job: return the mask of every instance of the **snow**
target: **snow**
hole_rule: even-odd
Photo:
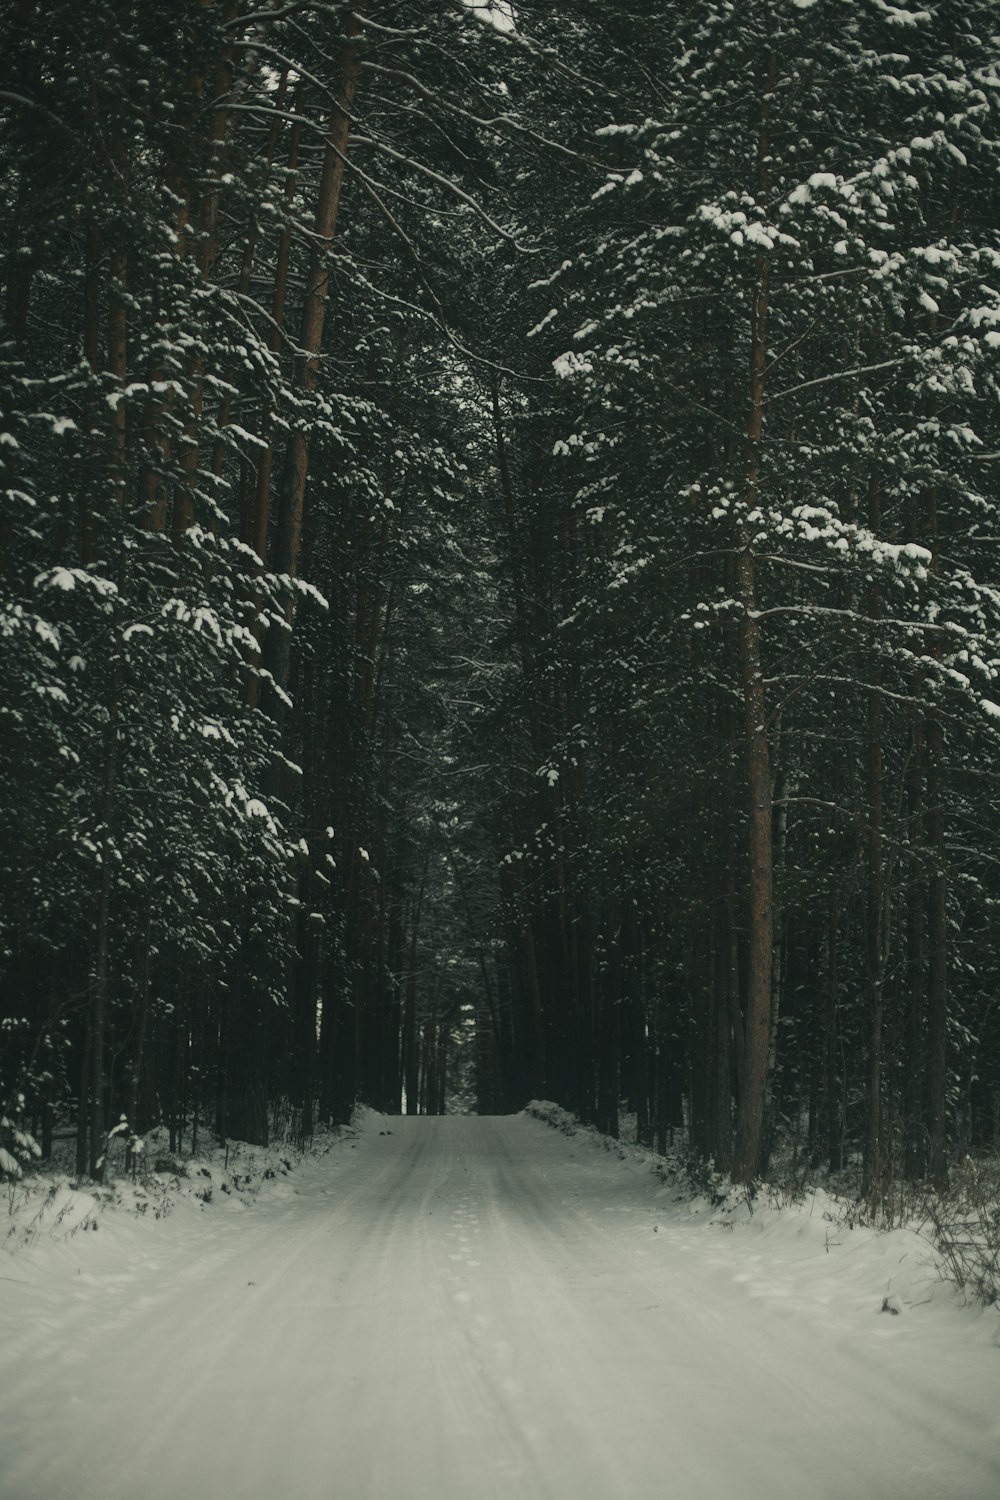
[[[815,191],[827,190],[832,192],[837,190],[840,185],[839,181],[835,174],[828,172],[816,172],[811,175],[806,183],[801,184],[790,193],[788,199],[789,203],[806,203],[810,202]]]
[[[528,291],[550,286],[566,271],[572,268],[573,262],[566,258],[549,277],[528,283]]]
[[[557,356],[553,363],[553,368],[557,377],[561,379],[571,379],[577,376],[593,373],[593,364],[590,359],[573,351],[567,351]]]
[[[659,1495],[704,1500],[739,1494],[749,1500],[992,1500],[1000,1491],[997,1311],[961,1306],[930,1265],[925,1243],[909,1230],[884,1234],[836,1222],[819,1194],[800,1207],[692,1202],[633,1155],[621,1159],[585,1132],[563,1133],[532,1117],[391,1119],[369,1115],[362,1131],[245,1201],[239,1192],[181,1196],[167,1218],[109,1209],[96,1194],[59,1193],[48,1210],[49,1234],[11,1236],[0,1272],[1,1493],[13,1500],[208,1500],[226,1494],[245,1500],[469,1500],[632,1500]]]
[[[73,591],[78,585],[89,588],[102,597],[108,597],[117,593],[117,587],[112,581],[89,573],[82,568],[57,566],[36,575],[33,583],[36,588],[52,588],[67,592]]]
[[[467,7],[477,19],[503,34],[510,34],[516,30],[516,22],[514,10],[508,0],[462,0]]]
[[[769,251],[774,248],[774,240],[758,222],[750,222],[742,233],[746,243],[754,244],[763,249]]]
[[[924,9],[916,11],[911,11],[886,3],[886,0],[874,0],[874,6],[880,12],[890,24],[909,27],[931,22],[932,18],[930,12]]]
[[[543,318],[532,327],[528,332],[527,337],[534,337],[539,333],[553,320],[558,316],[558,310],[554,308],[548,311]]]
[[[60,638],[57,630],[47,622],[41,619],[35,619],[35,633],[47,644],[51,646],[56,650],[60,649]]]

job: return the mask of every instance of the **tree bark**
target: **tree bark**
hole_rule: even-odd
[[[750,866],[748,910],[749,917],[744,1054],[732,1176],[734,1182],[748,1182],[758,1170],[761,1153],[772,997],[773,902],[773,847],[770,751],[762,662],[762,642],[757,603],[756,565],[753,547],[753,515],[758,498],[766,369],[769,266],[764,254],[758,256],[752,327],[751,376],[744,505],[746,513],[736,565],[736,596],[742,608],[739,637],[739,667],[743,695]]]
[[[825,1085],[828,1158],[831,1172],[839,1172],[843,1165],[843,1122],[840,1093],[838,1057],[839,969],[839,905],[835,893],[830,894],[827,922],[825,993]]]
[[[946,1109],[948,1060],[947,1032],[948,986],[947,877],[943,796],[944,735],[940,721],[932,716],[927,725],[930,775],[929,788],[928,833],[933,863],[928,892],[928,1055],[929,1167],[932,1183],[942,1193],[948,1185]]]
[[[882,973],[883,893],[882,830],[882,710],[879,695],[873,692],[868,698],[867,785],[868,822],[866,840],[867,877],[865,954],[866,1036],[866,1130],[864,1156],[863,1194],[871,1200],[880,1193],[883,1185],[882,1134],[882,1077],[884,998]]]
[[[915,714],[911,734],[909,771],[907,779],[910,867],[907,889],[906,980],[903,1099],[904,1127],[906,1143],[906,1176],[913,1182],[924,1175],[926,1159],[924,1119],[924,1083],[926,1076],[925,1036],[927,988],[927,961],[926,926],[928,895],[922,864],[924,858],[923,839],[924,807],[923,797],[925,732],[922,718]]]
[[[356,40],[362,29],[359,18],[349,16],[341,56],[341,90],[329,121],[313,229],[314,248],[306,280],[299,343],[302,353],[296,363],[296,385],[306,394],[315,390],[327,310],[330,275],[329,256],[336,230],[344,178],[353,107],[360,65]],[[299,426],[289,434],[278,498],[275,535],[271,563],[275,572],[297,577],[309,459],[308,432]],[[290,631],[272,625],[265,638],[264,666],[279,689],[287,685],[290,651]],[[269,712],[280,723],[285,715],[279,694],[268,693]]]

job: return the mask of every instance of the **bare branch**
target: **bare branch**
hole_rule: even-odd
[[[840,371],[795,385],[775,393],[768,398],[771,404],[788,396],[821,386],[867,374],[875,373],[903,366],[912,362],[914,356],[904,356],[895,359],[844,371]]]

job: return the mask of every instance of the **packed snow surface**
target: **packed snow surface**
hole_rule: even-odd
[[[183,1205],[162,1221],[107,1211],[97,1231],[48,1237],[0,1260],[0,1496],[13,1500],[503,1500],[715,1500],[737,1494],[747,1500],[995,1500],[1000,1494],[1000,1345],[996,1310],[965,1307],[937,1278],[916,1235],[848,1229],[823,1216],[822,1200],[777,1214],[762,1206],[722,1218],[703,1200],[692,1203],[640,1164],[524,1115],[509,1118],[368,1119],[363,1130],[245,1206],[235,1194]]]

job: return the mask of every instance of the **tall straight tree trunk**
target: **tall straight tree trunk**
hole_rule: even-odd
[[[85,265],[83,295],[84,324],[83,329],[83,354],[90,369],[96,376],[102,369],[101,334],[101,244],[100,231],[91,211],[88,215],[85,233]],[[95,562],[97,554],[97,531],[95,509],[99,480],[94,479],[89,485],[85,483],[80,486],[80,561],[87,568]]]
[[[276,113],[269,129],[265,154],[265,180],[259,191],[264,192],[270,179],[283,123],[282,119],[289,79],[289,68],[287,64],[281,71],[279,82],[273,98],[273,107]],[[251,290],[261,230],[260,219],[253,209],[247,231],[236,289],[238,297],[245,297]],[[216,422],[218,432],[213,445],[211,464],[211,472],[216,481],[223,476],[227,449],[223,431],[231,422],[235,391],[227,388],[218,407]],[[246,542],[246,536],[250,485],[244,480],[240,493],[240,537]],[[295,130],[300,128],[300,122],[296,122]],[[218,242],[217,231],[215,237],[216,247]]]
[[[616,899],[612,896],[606,901],[604,914],[605,952],[604,970],[597,985],[599,1006],[597,1068],[597,1127],[603,1133],[616,1139],[619,1135],[619,1111],[622,987],[621,952],[622,930],[621,918]],[[565,1098],[557,1100],[565,1107]]]
[[[240,950],[230,987],[226,1017],[224,1062],[225,1088],[223,1134],[255,1145],[267,1145],[269,1137],[268,1113],[269,1045],[266,1008],[267,1000],[261,993],[254,977],[263,962],[258,940],[253,936],[250,909],[252,895],[250,891],[242,920]]]
[[[96,917],[95,960],[89,1019],[89,1060],[90,1064],[89,1097],[88,1170],[90,1178],[97,1183],[103,1181],[105,1137],[105,1054],[109,985],[109,949],[111,872],[110,839],[105,839]],[[116,721],[109,730],[109,734],[116,732]]]
[[[78,1111],[77,1116],[75,1151],[75,1172],[79,1184],[87,1173],[89,1157],[90,1114],[89,1106],[90,1090],[90,1051],[92,1032],[91,1013],[88,1008],[83,1030],[83,1040],[77,1100]]]
[[[866,1036],[866,1128],[864,1158],[863,1192],[868,1198],[880,1193],[883,1176],[882,1145],[882,1078],[884,995],[881,969],[883,889],[882,838],[882,713],[879,697],[873,693],[869,695],[868,716],[867,781],[868,825],[866,841],[867,877],[865,954]]]
[[[727,775],[723,807],[723,840],[724,964],[728,1010],[728,1032],[731,1039],[731,1055],[730,1070],[737,1108],[745,1090],[746,1051],[744,1018],[741,1000],[740,961],[737,878],[737,807],[733,777]],[[731,1166],[733,1146],[732,1111],[730,1111],[730,1127],[728,1135],[727,1165]],[[727,720],[732,711],[727,712]]]
[[[947,878],[943,797],[944,736],[940,720],[932,716],[927,725],[929,760],[929,788],[928,833],[933,863],[928,892],[928,1052],[929,1168],[932,1181],[937,1191],[944,1191],[949,1184],[946,1145],[948,951],[947,946]]]
[[[508,551],[513,589],[516,635],[524,680],[529,691],[533,691],[534,679],[534,663],[531,631],[525,597],[524,562],[512,478],[510,469],[500,396],[500,377],[497,373],[492,380],[491,402],[499,484],[507,532]],[[532,734],[538,734],[538,714],[531,714],[531,726]]]
[[[219,198],[218,183],[230,115],[225,102],[231,92],[234,50],[230,45],[223,48],[216,62],[211,89],[212,105],[202,173],[208,188],[201,196],[198,213],[198,232],[195,260],[203,285],[209,282],[218,251]],[[195,499],[199,483],[200,457],[199,445],[204,399],[204,362],[199,354],[190,361],[189,373],[191,381],[190,410],[185,429],[181,463],[182,481],[175,494],[172,521],[173,542],[179,543],[195,521]],[[222,19],[227,23],[234,19],[239,9],[239,0],[222,0]],[[195,81],[195,97],[200,98],[205,86],[199,76]],[[202,8],[208,9],[216,0],[198,0]]]
[[[252,499],[241,519],[241,537],[254,550],[262,561],[267,559],[270,497],[274,450],[273,433],[267,431],[267,445],[260,453]],[[285,226],[279,239],[274,273],[268,347],[277,357],[284,341],[292,232],[290,221]],[[299,83],[292,108],[295,119],[290,136],[285,171],[285,209],[290,218],[297,185],[303,123],[300,115],[305,102],[305,84]]]
[[[435,1113],[441,1117],[446,1113],[447,1089],[447,1074],[448,1042],[451,1028],[443,1022],[439,1029],[437,1038],[436,1079],[437,1086],[435,1102]]]
[[[329,257],[335,234],[343,186],[350,129],[360,64],[357,43],[362,23],[353,14],[347,18],[345,39],[341,51],[341,90],[329,121],[312,237],[314,248],[306,280],[299,343],[301,354],[296,365],[296,384],[305,394],[315,390],[327,310],[330,276]],[[275,572],[297,577],[309,459],[309,439],[306,431],[299,426],[289,433],[279,491],[272,565]],[[272,627],[265,638],[264,666],[280,690],[287,685],[290,649],[290,631]],[[273,718],[283,721],[282,699],[272,692],[269,707]]]
[[[924,1175],[926,1157],[924,1127],[924,1083],[926,1075],[925,1040],[927,985],[926,921],[927,913],[927,884],[923,874],[924,772],[925,733],[922,719],[916,714],[911,731],[910,762],[907,780],[910,868],[907,886],[906,985],[903,1098],[906,1177],[913,1182]]]
[[[715,967],[715,1053],[713,1153],[717,1170],[728,1171],[731,1165],[732,1149],[732,1065],[731,975],[727,926],[728,916],[724,902],[717,901],[714,929],[720,939]]]
[[[523,924],[521,929],[525,968],[530,1002],[529,1021],[529,1033],[526,1047],[528,1068],[527,1086],[529,1099],[543,1094],[547,1063],[544,1032],[544,1012],[531,913],[527,911],[523,917]]]
[[[38,266],[38,257],[35,236],[25,227],[30,221],[33,194],[39,189],[36,174],[26,167],[19,172],[15,211],[12,217],[12,241],[5,272],[5,331],[22,350],[27,346],[28,324],[32,285]]]
[[[742,613],[739,634],[739,668],[743,696],[750,867],[749,882],[747,975],[743,1061],[732,1176],[734,1182],[748,1182],[758,1170],[761,1155],[772,1001],[773,911],[773,845],[771,771],[752,524],[745,518],[736,563],[736,590]],[[744,503],[747,517],[753,514],[758,499],[766,368],[769,267],[765,254],[758,256],[752,320],[751,376]]]
[[[866,1071],[866,1123],[862,1191],[873,1205],[884,1188],[883,1115],[882,1099],[885,1010],[883,950],[885,926],[884,909],[886,884],[883,857],[883,737],[883,706],[876,683],[867,700],[867,740],[865,766],[867,808],[865,930]],[[868,523],[872,533],[878,536],[881,524],[881,496],[878,478],[873,472],[869,484]],[[876,617],[880,607],[879,591],[873,584],[868,607],[869,615]]]
[[[839,925],[839,905],[835,891],[830,893],[827,922],[824,1020],[825,1024],[825,1086],[828,1160],[831,1172],[839,1172],[843,1165],[843,1124],[840,1093],[838,1059],[839,965],[838,933]]]
[[[104,739],[101,809],[102,832],[100,877],[95,924],[95,957],[90,1010],[90,1112],[88,1169],[91,1180],[102,1182],[106,1144],[105,1091],[106,1048],[110,983],[110,952],[112,873],[115,864],[114,833],[116,814],[121,701],[124,683],[123,643],[119,601],[124,597],[125,538],[117,536],[118,557],[108,713]],[[116,380],[118,398],[113,409],[109,471],[113,477],[113,491],[119,515],[115,519],[116,528],[121,524],[125,495],[125,453],[126,437],[124,391],[127,367],[127,333],[125,303],[127,264],[124,249],[115,249],[111,255],[107,321],[108,372]]]
[[[715,1056],[716,1011],[715,1002],[716,973],[714,925],[707,911],[696,925],[693,919],[689,959],[692,995],[695,999],[689,1026],[690,1090],[690,1147],[704,1161],[713,1155],[716,1093]]]
[[[302,1141],[310,1139],[313,1133],[314,1086],[319,958],[321,927],[313,918],[314,895],[308,866],[300,872],[298,896],[300,903],[296,913],[294,955],[291,966],[287,1002],[291,1011],[292,1058],[286,1078],[292,1104],[298,1108],[299,1132]]]
[[[164,393],[163,371],[154,365],[148,372],[150,391],[141,423],[145,452],[139,475],[139,498],[148,529],[155,533],[164,533],[167,527],[169,500],[163,484],[172,449],[169,420],[174,399],[173,382]],[[166,166],[164,186],[171,204],[174,255],[181,261],[186,260],[190,249],[193,185],[184,156],[204,88],[204,77],[197,69],[191,77],[191,90],[184,108],[174,120],[173,144]],[[213,0],[196,0],[200,7],[207,8]]]
[[[429,851],[425,855],[410,937],[406,978],[405,982],[402,1047],[403,1051],[403,1079],[406,1098],[406,1110],[408,1114],[417,1112],[419,1087],[418,1074],[419,1067],[418,1050],[417,1005],[418,975],[417,964],[421,916],[429,868],[430,858]]]
[[[139,986],[134,1027],[135,1037],[129,1071],[125,1110],[130,1129],[133,1133],[138,1132],[140,1125],[140,1092],[145,1056],[145,1048],[149,1017],[151,994],[151,965],[152,949],[150,923],[148,917],[142,934],[139,963]]]
[[[739,669],[744,711],[749,858],[747,972],[740,1096],[731,1180],[748,1183],[760,1167],[767,1082],[772,994],[773,935],[773,821],[770,752],[753,538],[755,513],[759,498],[768,357],[770,264],[765,250],[757,252],[750,318],[749,412],[745,435],[742,514],[735,568],[736,597],[741,608],[739,628]],[[767,73],[762,92],[760,125],[756,147],[757,192],[763,202],[770,190],[771,108],[777,77],[777,59],[770,46],[771,14],[766,0],[762,14],[768,39]]]

